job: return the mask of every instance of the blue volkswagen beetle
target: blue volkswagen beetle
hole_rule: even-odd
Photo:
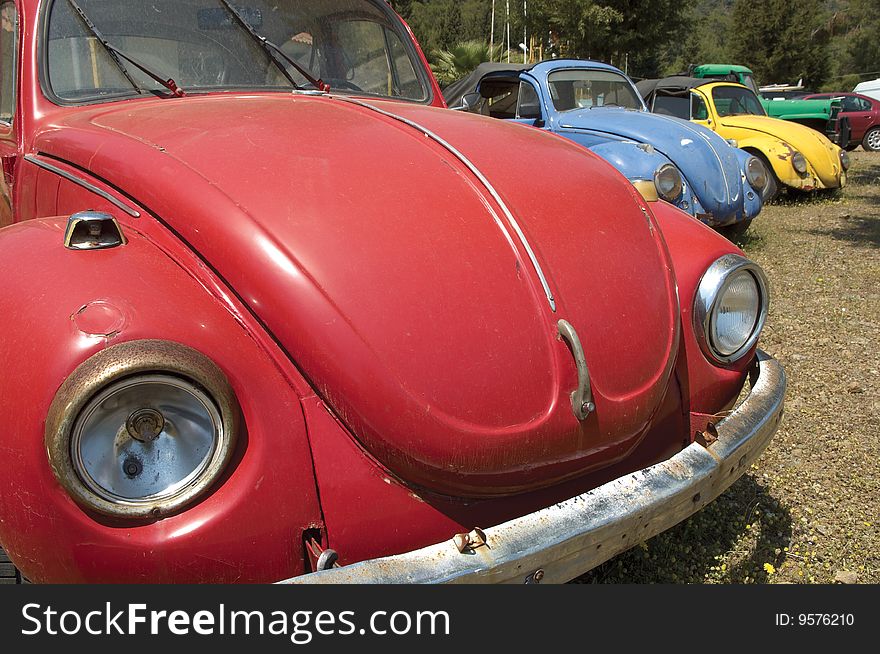
[[[619,69],[603,63],[579,60],[552,60],[534,65],[483,63],[472,75],[447,87],[444,96],[449,107],[521,123],[555,132],[588,148],[611,163],[645,194],[655,194],[729,236],[741,235],[761,210],[769,179],[765,166],[760,160],[737,148],[710,130],[689,122],[648,112],[632,81]]]

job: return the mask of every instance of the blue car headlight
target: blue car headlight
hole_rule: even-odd
[[[684,183],[681,175],[677,168],[671,164],[662,164],[656,171],[654,177],[654,181],[659,197],[669,202],[675,202],[681,197],[684,187]]]
[[[767,186],[768,182],[768,173],[766,168],[762,161],[753,156],[748,161],[746,165],[746,177],[750,185],[759,192],[764,190]]]

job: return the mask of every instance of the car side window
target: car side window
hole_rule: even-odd
[[[424,90],[403,43],[392,33],[386,30],[389,47],[389,54],[399,87],[399,92],[403,97],[412,98],[417,98],[424,95]]]
[[[525,82],[521,82],[519,90],[519,95],[517,111],[517,118],[538,120],[542,118],[540,99],[536,89],[531,83]]]
[[[860,111],[861,109],[858,99],[851,96],[844,96],[842,103],[842,107],[843,111],[849,112]]]
[[[348,79],[340,82],[344,88],[347,83],[354,84],[355,89],[382,96],[399,96],[406,93],[413,93],[413,83],[418,81],[409,59],[403,60],[400,55],[405,52],[397,36],[376,22],[364,20],[352,20],[341,23],[338,29],[337,37],[339,50],[349,70]],[[421,87],[414,93],[421,94]]]
[[[709,114],[707,106],[703,98],[697,94],[693,93],[691,95],[691,119],[700,121],[709,120]]]
[[[671,116],[687,120],[690,120],[690,101],[686,96],[678,95],[663,95],[658,93],[655,98],[653,107],[653,111],[659,114]]]
[[[6,2],[0,5],[0,46],[0,123],[11,124],[15,111],[16,66],[17,50],[18,16],[14,2]]]
[[[855,98],[858,104],[858,110],[863,111],[871,111],[872,107],[870,102],[862,98]]]
[[[480,94],[484,100],[481,109],[482,114],[501,119],[515,119],[517,115],[519,92],[519,82],[505,79],[485,79],[480,85]]]

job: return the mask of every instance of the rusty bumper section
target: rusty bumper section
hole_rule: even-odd
[[[777,429],[783,413],[786,378],[780,363],[760,351],[750,394],[732,414],[717,425],[719,440],[707,448],[695,443],[665,462],[617,479],[584,494],[484,531],[487,544],[461,553],[453,540],[404,554],[372,560],[288,580],[280,583],[535,583],[558,583],[568,581],[635,545],[671,527],[698,511],[732,485],[764,450]]]

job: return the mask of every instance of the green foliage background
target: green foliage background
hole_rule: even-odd
[[[633,77],[649,77],[685,71],[689,64],[710,63],[736,63],[752,67],[761,83],[789,83],[803,79],[806,86],[816,89],[848,90],[861,80],[880,77],[880,0],[529,0],[528,5],[527,32],[538,37],[548,52],[606,61],[628,69]],[[390,0],[392,4],[410,24],[433,63],[437,61],[442,50],[449,50],[463,41],[489,41],[492,0]],[[524,20],[522,0],[510,0],[512,51],[522,40]],[[506,0],[496,0],[496,44],[502,42]]]

